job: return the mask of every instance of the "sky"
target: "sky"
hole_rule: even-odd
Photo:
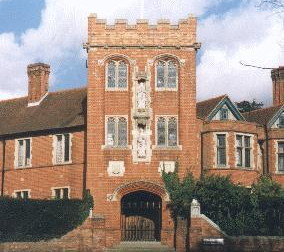
[[[257,68],[245,67],[240,62],[263,67],[276,68],[280,65],[284,66],[284,15],[266,6],[259,6],[260,0],[135,0],[126,0],[120,1],[112,0],[0,0],[0,100],[26,95],[28,84],[26,70],[28,64],[39,62],[51,64],[50,91],[86,86],[87,76],[86,62],[87,56],[82,44],[87,41],[87,18],[90,13],[96,13],[99,19],[107,19],[109,24],[113,24],[115,19],[128,19],[129,24],[134,24],[142,15],[154,25],[158,19],[165,18],[170,19],[172,24],[177,24],[178,20],[193,15],[198,17],[198,42],[202,42],[202,48],[198,51],[197,60],[197,97],[199,101],[227,93],[233,101],[252,100],[262,101],[267,106],[271,104],[272,94],[272,86],[270,76],[270,71]]]

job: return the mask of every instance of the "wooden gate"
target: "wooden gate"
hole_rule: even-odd
[[[151,193],[144,191],[140,191],[133,193],[129,194],[123,197],[121,203],[121,221],[122,241],[160,241],[161,225],[161,205],[162,205],[160,197]]]

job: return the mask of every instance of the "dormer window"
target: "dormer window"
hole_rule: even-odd
[[[221,108],[220,113],[220,120],[228,120],[228,109],[226,108]]]
[[[158,62],[156,66],[156,87],[158,90],[169,89],[167,90],[172,90],[177,88],[177,84],[178,80],[177,76],[177,64],[173,61],[171,60],[163,61],[162,60]]]
[[[127,87],[127,82],[128,68],[126,62],[122,60],[118,61],[112,60],[108,62],[106,66],[106,73],[107,89],[126,89]]]

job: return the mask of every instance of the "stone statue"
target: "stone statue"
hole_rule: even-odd
[[[137,91],[137,108],[141,110],[147,109],[146,108],[146,101],[147,103],[146,95],[146,91],[145,82],[141,81],[142,82],[138,82]]]

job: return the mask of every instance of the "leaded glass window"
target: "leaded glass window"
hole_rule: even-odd
[[[125,118],[119,118],[118,121],[118,146],[126,146],[127,144],[127,122]]]
[[[165,118],[161,117],[162,118],[158,118],[157,125],[157,131],[158,139],[157,144],[160,146],[165,146],[166,144],[166,122]]]
[[[157,88],[159,88],[172,89],[177,87],[177,66],[175,62],[170,60],[168,61],[159,61],[156,66],[156,82]]]
[[[217,165],[220,166],[226,166],[226,135],[224,134],[218,134],[217,137]]]
[[[126,88],[127,86],[127,78],[128,70],[126,62],[122,61],[117,61],[111,60],[113,61],[109,61],[107,65],[107,88],[119,88],[117,89]]]
[[[55,135],[55,152],[56,150],[55,157],[55,162],[56,164],[60,164],[68,162],[71,160],[71,153],[70,146],[71,148],[70,140],[71,142],[70,134],[66,133],[68,134],[61,134]]]
[[[169,117],[165,116],[167,117],[159,117],[157,120],[157,144],[158,146],[173,147],[178,145],[178,141],[177,132],[178,132],[177,127],[177,118],[175,117]]]
[[[31,162],[31,144],[31,140],[29,139],[19,139],[21,140],[17,140],[17,160],[17,167],[25,167],[30,166]]]
[[[123,117],[109,117],[107,120],[107,129],[106,144],[107,146],[120,147],[127,146],[127,119]]]
[[[278,171],[280,172],[284,172],[284,142],[278,142]]]
[[[176,118],[169,118],[168,123],[168,146],[177,146],[177,123]]]

